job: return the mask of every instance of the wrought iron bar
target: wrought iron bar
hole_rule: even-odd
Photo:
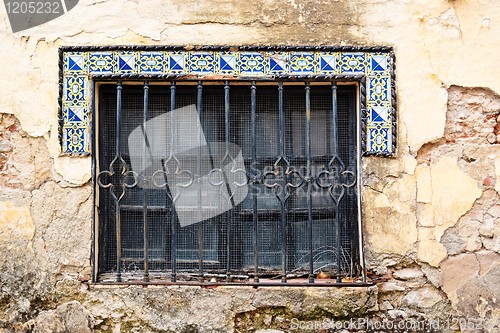
[[[202,145],[203,133],[201,123],[202,119],[202,104],[203,88],[202,81],[198,81],[197,90],[197,109],[199,122],[198,137],[198,145],[197,168],[197,176],[198,188],[197,199],[198,207],[197,211],[198,217],[198,221],[201,221],[202,207],[202,195],[201,191],[202,185],[202,178],[201,174],[202,170],[202,158],[201,154],[202,150]],[[198,225],[198,241],[199,263],[199,278],[202,283],[203,281],[203,223],[199,222]]]
[[[258,229],[257,194],[257,190],[256,185],[258,181],[258,177],[254,172],[252,175],[252,195],[253,203],[252,201],[253,215],[253,240],[254,262],[254,282],[259,282],[259,276],[258,271],[259,265],[259,261],[258,238]],[[254,168],[257,160],[256,149],[256,85],[255,81],[251,81],[251,129],[252,151],[252,171]]]
[[[148,248],[148,205],[147,201],[148,197],[148,192],[146,189],[149,181],[146,174],[147,163],[146,161],[149,150],[151,155],[151,150],[148,143],[147,132],[148,109],[149,89],[149,85],[146,80],[144,83],[144,93],[143,97],[144,101],[143,110],[143,118],[142,129],[144,138],[143,147],[143,158],[142,162],[143,176],[143,225],[144,267],[144,281],[149,281],[149,270],[148,263],[149,259]]]
[[[120,205],[119,201],[120,196],[114,195],[115,207],[115,218],[117,253],[117,274],[116,278],[117,282],[121,282],[121,224]],[[110,165],[111,167],[113,163],[121,158],[120,135],[121,128],[120,124],[121,120],[122,96],[122,82],[118,81],[116,89],[117,97],[116,124],[116,134],[115,155],[114,159]],[[113,172],[112,168],[110,167],[110,171]]]
[[[285,136],[284,129],[283,94],[283,82],[280,81],[278,84],[278,100],[279,122],[279,148],[278,146],[279,154],[279,159],[285,160],[286,166],[286,170],[282,170],[284,177],[284,184],[282,188],[283,194],[284,195],[283,200],[280,200],[280,204],[281,212],[280,210],[281,220],[281,230],[282,242],[281,246],[282,256],[282,261],[281,265],[282,271],[282,275],[281,282],[286,284],[287,266],[286,264],[287,260],[287,234],[286,229],[287,225],[286,204],[287,198],[286,194],[288,181],[287,177],[289,165],[285,155]]]
[[[331,144],[332,152],[332,159],[329,164],[330,170],[336,158],[338,160],[342,170],[345,168],[338,154],[338,133],[337,110],[337,86],[334,80],[332,82],[332,120],[331,118],[332,126],[332,140]],[[341,270],[341,235],[340,220],[339,216],[340,212],[340,200],[335,202],[335,228],[336,226],[335,234],[337,246],[337,283],[342,283]],[[332,170],[334,173],[334,179],[340,177],[340,170]]]
[[[224,87],[224,103],[225,125],[225,156],[222,162],[228,157],[230,152],[229,148],[230,142],[230,117],[229,119],[230,111],[230,89],[229,82],[225,80]],[[231,257],[231,235],[232,213],[232,209],[226,210],[226,274],[228,282],[230,277],[231,263],[230,265]],[[231,189],[227,179],[226,173],[224,171],[224,176],[227,190],[231,202],[233,208],[234,206],[234,200],[230,193]]]
[[[174,205],[174,197],[170,190],[171,196],[170,216],[171,226],[171,281],[176,283],[177,265],[177,228],[175,212]],[[175,81],[172,81],[170,89],[170,146],[169,159],[173,158],[173,153],[174,155],[176,141],[175,120],[176,89]],[[166,186],[168,192],[168,183]]]
[[[309,283],[314,283],[314,267],[313,244],[313,224],[312,201],[312,175],[311,154],[312,156],[311,147],[311,123],[310,87],[310,84],[307,80],[305,83],[305,94],[306,128],[306,149],[307,165],[306,163],[307,173],[306,177],[307,185],[307,195],[308,217],[307,225],[308,231],[308,236],[309,254],[310,258],[309,263]]]

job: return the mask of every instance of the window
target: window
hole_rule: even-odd
[[[358,171],[358,135],[355,85],[338,85],[332,81],[277,81],[273,82],[237,81],[189,81],[175,80],[168,82],[131,82],[103,83],[98,86],[97,139],[97,172],[99,255],[98,264],[100,281],[157,281],[186,282],[275,283],[350,282],[362,275],[360,266],[357,183]]]
[[[74,157],[91,156],[93,162],[94,204],[92,262],[94,283],[232,283],[305,285],[331,284],[364,281],[360,200],[359,196],[361,155],[393,156],[396,151],[396,128],[394,54],[390,47],[238,47],[104,46],[65,46],[60,48],[59,130],[62,154]]]

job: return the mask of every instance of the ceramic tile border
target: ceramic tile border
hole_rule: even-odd
[[[229,80],[275,80],[279,79],[298,80],[331,79],[360,82],[360,104],[362,113],[362,147],[364,155],[394,156],[396,149],[395,57],[392,48],[388,47],[243,47],[236,48],[222,47],[199,47],[193,48],[161,46],[130,46],[70,47],[66,46],[59,49],[60,85],[59,102],[60,141],[63,155],[83,156],[91,154],[91,121],[94,80],[143,80],[188,79],[193,80],[206,79]]]

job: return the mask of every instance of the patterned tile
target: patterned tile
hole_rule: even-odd
[[[80,154],[89,152],[89,107],[91,102],[89,74],[114,75],[130,74],[161,75],[171,74],[176,75],[227,75],[243,79],[253,76],[272,79],[276,75],[288,75],[298,78],[311,75],[343,75],[348,81],[350,75],[366,74],[366,99],[367,103],[366,134],[367,143],[365,148],[366,152],[377,153],[392,153],[392,118],[390,112],[394,112],[391,97],[392,58],[389,52],[371,52],[367,51],[353,52],[311,51],[171,51],[144,50],[138,51],[127,49],[117,51],[78,51],[73,50],[62,53],[63,68],[62,73],[62,106],[61,106],[63,149],[67,154]]]
[[[365,53],[342,53],[340,59],[341,73],[362,73],[366,72],[366,57]]]
[[[114,72],[117,73],[133,73],[137,72],[136,67],[136,57],[137,53],[133,52],[117,52],[115,53],[116,61],[116,68]]]
[[[89,58],[88,62],[89,72],[92,73],[112,73],[115,67],[116,62],[113,56],[113,52],[94,52],[89,54]]]
[[[392,153],[392,146],[391,148],[392,141],[391,128],[389,127],[375,126],[377,127],[369,127],[367,135],[368,135],[368,146],[367,148],[369,151],[385,153]]]
[[[387,71],[388,67],[388,56],[385,54],[372,54],[370,57],[370,71],[373,72],[382,72]]]
[[[140,52],[138,55],[138,73],[163,73],[165,70],[165,54],[162,52]]]
[[[288,60],[288,53],[284,52],[269,52],[268,55],[269,61],[268,65],[269,67],[267,72],[270,74],[283,74],[288,73],[289,70],[288,65],[289,61]]]
[[[186,53],[184,52],[170,52],[166,57],[166,61],[168,65],[168,72],[171,73],[186,73],[189,71],[187,71],[185,66],[186,62]]]
[[[321,52],[319,55],[319,72],[323,74],[338,73],[337,64],[338,61],[337,56],[339,56],[335,53],[327,52]]]
[[[76,101],[87,102],[87,84],[88,78],[85,76],[71,75],[73,76],[66,76],[64,80],[64,90],[63,97],[65,101]]]
[[[73,53],[69,53],[65,55],[64,60],[64,71],[68,73],[84,74],[88,72],[87,61],[87,53],[83,52],[75,52]]]
[[[367,97],[368,101],[379,102],[386,102],[389,100],[390,92],[390,77],[375,76],[367,77]]]
[[[372,106],[368,108],[369,120],[370,118],[371,122],[378,123],[387,123],[390,121],[389,116],[389,111],[388,107],[384,106]]]
[[[88,145],[89,139],[88,141],[87,129],[84,127],[67,127],[63,129],[63,149],[64,153],[76,154],[79,155],[89,153]]]
[[[236,54],[232,52],[221,52],[218,59],[219,65],[219,73],[224,74],[236,74],[236,62],[237,54]]]
[[[289,56],[289,70],[291,74],[311,74],[315,73],[315,67],[316,63],[315,58],[315,54],[312,52],[291,52]]]
[[[194,53],[189,53],[188,71],[191,73],[200,73],[207,74],[214,73],[216,67],[215,54],[212,52],[198,52]]]
[[[88,112],[87,108],[85,104],[75,104],[65,103],[63,110],[64,116],[65,121],[69,123],[80,122],[87,122],[88,120]]]
[[[242,75],[261,75],[265,74],[266,63],[265,62],[264,54],[256,52],[240,52],[237,61],[238,72]]]

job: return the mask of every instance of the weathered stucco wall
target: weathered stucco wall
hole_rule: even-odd
[[[0,22],[1,63],[0,97],[0,332],[167,332],[254,331],[268,327],[286,331],[299,321],[301,332],[326,319],[364,318],[396,320],[439,319],[455,325],[461,315],[471,327],[500,322],[500,197],[500,67],[494,62],[500,51],[500,3],[495,0],[422,0],[250,1],[101,1],[83,0],[69,13],[49,23],[13,35],[3,10]],[[398,155],[393,159],[370,157],[363,160],[363,203],[366,262],[377,287],[356,289],[284,289],[151,287],[103,288],[88,285],[90,265],[92,191],[90,184],[90,158],[59,157],[57,109],[58,83],[58,47],[62,45],[114,45],[119,44],[205,45],[393,45],[397,60]]]

